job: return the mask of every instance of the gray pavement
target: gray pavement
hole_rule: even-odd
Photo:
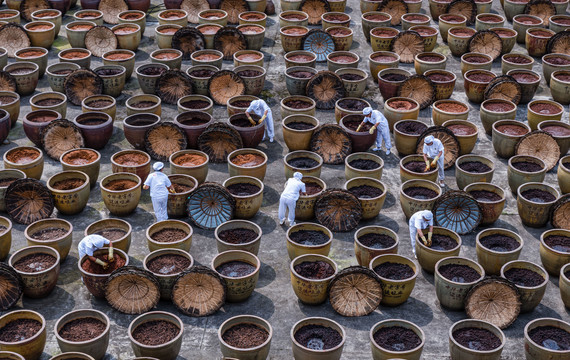
[[[290,286],[289,263],[285,243],[286,228],[279,226],[276,219],[279,195],[284,183],[283,157],[288,151],[283,140],[280,122],[279,100],[288,95],[285,85],[283,53],[280,43],[277,15],[267,19],[268,26],[264,47],[267,81],[263,95],[272,108],[275,121],[276,139],[274,143],[263,143],[258,147],[268,154],[269,160],[262,208],[253,220],[263,228],[263,237],[259,257],[262,262],[260,277],[254,294],[243,304],[228,304],[215,315],[204,318],[193,318],[180,314],[171,303],[161,302],[156,308],[178,314],[184,322],[184,339],[179,359],[211,359],[221,356],[217,335],[218,326],[229,317],[241,314],[254,314],[267,319],[274,328],[270,357],[274,359],[292,359],[290,329],[296,321],[309,316],[322,316],[336,320],[345,328],[347,336],[342,359],[371,359],[369,332],[373,324],[384,319],[394,318],[412,321],[423,329],[427,337],[422,359],[448,359],[448,331],[453,322],[466,318],[465,313],[442,309],[435,295],[433,276],[423,272],[417,278],[416,285],[407,303],[395,308],[381,307],[368,316],[357,318],[345,318],[336,314],[328,302],[319,306],[305,306],[298,301]],[[75,309],[92,308],[106,312],[112,320],[111,341],[105,359],[130,359],[134,357],[127,334],[128,325],[136,317],[117,312],[103,301],[94,299],[82,284],[77,266],[77,244],[89,223],[110,216],[101,200],[100,187],[92,188],[89,205],[79,216],[52,215],[72,221],[74,228],[74,245],[70,256],[62,266],[57,288],[49,297],[37,300],[25,298],[17,306],[40,311],[48,321],[48,338],[42,360],[60,352],[52,327],[60,316]],[[400,181],[397,154],[385,158],[383,181],[388,187],[388,196],[380,215],[372,221],[362,222],[360,226],[375,224],[388,227],[397,232],[400,238],[399,255],[412,256],[405,218],[398,201]],[[561,302],[557,278],[551,278],[542,303],[531,313],[521,315],[505,332],[507,339],[503,354],[503,359],[521,359],[523,355],[523,330],[526,323],[534,318],[549,317],[570,320],[569,312]],[[505,210],[495,226],[516,231],[526,241],[520,258],[540,264],[538,248],[540,234],[548,228],[532,229],[522,225],[517,214],[516,200],[509,191]],[[149,194],[145,192],[135,213],[125,218],[133,227],[133,242],[129,253],[132,264],[141,266],[141,261],[148,252],[144,231],[154,220]],[[121,120],[127,115],[124,104],[128,97],[141,93],[134,75],[118,100],[118,108],[113,137],[102,153],[101,178],[111,172],[110,156],[117,151],[131,148],[123,136]],[[493,183],[507,190],[506,161],[496,157],[489,137],[485,135],[479,117],[479,105],[471,103],[469,119],[479,127],[480,135],[474,153],[494,159],[496,169]],[[208,266],[217,252],[213,232],[195,228],[191,253],[196,263]],[[367,55],[372,51],[362,35],[359,3],[355,0],[349,0],[346,12],[352,16],[351,26],[355,35],[352,50],[362,56],[359,68],[368,71]],[[330,256],[342,268],[357,264],[353,248],[353,233],[335,233]],[[149,53],[158,48],[154,36],[156,14],[148,16],[146,31],[136,58],[138,65],[149,62]],[[461,76],[459,59],[451,56],[449,49],[439,38],[435,51],[448,56],[447,69],[459,75],[453,98],[467,102]],[[324,166],[322,176],[328,187],[340,188],[345,183],[343,166]],[[24,134],[20,121],[10,134],[11,143],[0,147],[0,154],[15,146],[31,144]],[[476,260],[474,233],[462,237],[461,256]],[[228,177],[227,164],[211,164],[208,180],[220,183]],[[384,106],[377,85],[370,80],[364,98],[380,109]],[[12,253],[25,246],[24,225],[14,225]],[[50,52],[50,64],[57,62],[57,51],[69,47],[63,26],[59,38]],[[61,171],[60,164],[47,158],[42,181]],[[162,119],[170,122],[177,113],[176,106],[162,105]],[[334,123],[334,111],[318,111],[317,116],[322,123]],[[226,107],[215,106],[214,119],[227,121]],[[535,98],[550,98],[550,92],[543,80]],[[456,189],[453,169],[446,171],[446,183],[449,188]],[[72,119],[80,113],[81,108],[69,104],[67,118]],[[546,175],[546,182],[558,188],[555,170]],[[22,99],[21,118],[30,111],[28,96]],[[429,108],[420,112],[420,119],[429,124],[432,112]],[[45,76],[40,82],[36,93],[50,90]],[[517,119],[526,120],[526,105],[518,107]],[[502,13],[499,1],[493,1],[493,12]],[[493,72],[500,74],[500,62],[494,62]],[[513,52],[527,53],[524,48],[517,44]],[[539,59],[534,66],[535,71],[543,73]],[[429,14],[428,2],[424,0],[422,12]],[[92,68],[101,65],[100,59],[93,58]],[[224,68],[231,69],[234,65],[225,61]],[[413,65],[399,65],[413,72]],[[317,69],[324,70],[327,64],[317,64]],[[183,70],[190,66],[190,61],[184,61]],[[71,21],[69,14],[63,23]],[[568,111],[563,118],[568,123]]]

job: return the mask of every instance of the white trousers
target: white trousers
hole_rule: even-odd
[[[278,214],[279,220],[280,222],[285,220],[286,214],[287,209],[288,211],[288,218],[289,224],[293,223],[295,220],[295,214],[296,200],[291,199],[284,197],[280,197],[279,207]]]
[[[157,222],[160,221],[167,220],[168,218],[167,207],[168,197],[161,197],[159,198],[151,197],[152,202],[155,215]]]
[[[414,226],[409,226],[409,230],[411,243],[413,254],[416,255],[416,251],[415,246],[416,246],[417,228]]]
[[[268,114],[265,120],[264,121],[265,124],[264,137],[268,137],[271,139],[275,138],[274,137],[274,124],[271,111],[270,113],[269,111]]]
[[[382,141],[383,139],[386,149],[386,150],[390,150],[392,146],[391,142],[390,135],[389,127],[387,125],[386,127],[381,129],[380,126],[377,130],[376,147],[380,148],[382,145]]]
[[[438,159],[437,163],[438,167],[438,178],[439,180],[443,180],[445,179],[444,168],[445,164],[444,163],[444,154]],[[430,164],[433,159],[434,158],[430,158]]]

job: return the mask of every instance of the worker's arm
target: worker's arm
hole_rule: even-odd
[[[100,259],[98,259],[93,256],[88,256],[89,259],[93,262],[100,265],[104,268],[107,268],[108,266],[108,264]]]
[[[431,247],[432,243],[433,227],[434,226],[429,226],[428,235],[427,241],[428,240],[427,246],[430,247]]]
[[[169,185],[171,186],[167,186],[167,188],[169,191],[169,192],[173,194],[177,192],[175,190],[173,186],[174,185]]]
[[[428,241],[426,239],[424,233],[423,235],[422,229],[418,228],[417,229],[418,235],[424,244],[425,245],[427,245]]]
[[[245,112],[246,116],[251,124],[255,126],[256,124],[256,123],[251,116],[249,112],[245,111],[247,112]]]
[[[259,124],[261,124],[266,118],[268,114],[269,109],[268,111],[267,109],[264,113],[264,114],[259,121]]]
[[[365,120],[363,120],[359,125],[356,130],[356,132],[359,132],[362,126],[364,126],[365,122]]]
[[[108,253],[108,258],[109,262],[113,262],[114,260],[114,250],[112,242],[110,241],[108,245],[109,246]]]
[[[425,167],[424,172],[430,170],[430,163],[427,157],[426,153],[423,153],[423,158],[426,165],[426,169]]]
[[[374,132],[377,128],[379,124],[380,123],[376,123],[376,124],[372,126],[369,130],[369,134],[373,134]]]
[[[443,155],[443,151],[440,151],[436,157],[435,157],[431,163],[431,166],[434,167],[435,167],[439,158]]]

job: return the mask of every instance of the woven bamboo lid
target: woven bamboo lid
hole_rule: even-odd
[[[83,100],[90,96],[103,94],[103,80],[94,71],[86,69],[78,69],[69,74],[65,79],[64,84],[65,93],[70,102],[75,105],[80,106]]]
[[[315,100],[317,109],[332,109],[335,107],[335,103],[346,96],[346,91],[342,79],[336,74],[330,71],[320,71],[311,78],[307,84],[306,89],[307,96]]]
[[[247,49],[247,42],[242,32],[238,29],[234,27],[230,27],[226,26],[215,33],[214,38],[214,49],[215,49],[223,53],[224,57],[223,60],[232,60],[235,53],[239,51]]]
[[[239,14],[243,12],[249,11],[249,8],[245,0],[221,0],[219,4],[220,9],[227,12],[228,16],[228,23],[233,24],[239,24]],[[208,8],[209,10],[209,5]]]
[[[311,137],[310,146],[311,151],[317,153],[322,157],[325,164],[342,164],[347,156],[352,152],[352,142],[347,132],[338,125],[334,124],[323,124],[316,129]]]
[[[20,14],[22,18],[29,22],[33,21],[31,14],[38,10],[50,9],[51,7],[48,1],[44,0],[23,0],[20,4]]]
[[[4,199],[6,207],[6,211],[14,221],[21,224],[28,225],[36,221],[50,217],[54,208],[54,203],[51,193],[47,187],[38,180],[29,178],[14,181],[7,189]]]
[[[519,292],[514,284],[506,279],[495,277],[487,277],[473,286],[465,298],[465,309],[467,314],[470,318],[489,322],[502,329],[506,328],[512,324],[517,318],[520,312],[521,305]]]
[[[406,3],[402,0],[386,0],[382,1],[378,7],[377,11],[383,12],[391,15],[391,26],[399,25],[401,22],[401,18],[404,14],[408,13],[408,7]]]
[[[95,26],[88,31],[85,36],[85,46],[94,56],[101,57],[107,52],[115,50],[118,48],[118,40],[115,34],[108,28],[104,26]]]
[[[382,285],[377,275],[371,270],[362,266],[353,266],[342,270],[337,274],[331,282],[328,288],[329,297],[331,305],[336,312],[343,316],[351,317],[368,315],[378,307],[382,299],[383,290]]]
[[[119,16],[118,18],[119,13],[129,10],[127,3],[123,0],[101,0],[98,6],[98,10],[103,13],[103,19],[106,23],[111,24],[119,24]]]
[[[215,271],[203,266],[195,266],[190,269],[183,272],[177,277],[174,283],[172,291],[172,301],[176,307],[186,315],[198,317],[211,315],[218,311],[224,305],[227,291],[226,283]]]
[[[570,194],[566,194],[559,198],[552,208],[551,219],[551,223],[553,227],[561,229],[570,230]]]
[[[336,189],[329,189],[322,192],[318,197],[314,206],[315,216],[318,222],[332,231],[339,232],[345,232],[355,229],[362,217],[363,210],[360,202],[357,197],[346,190]]]
[[[542,160],[546,165],[547,171],[552,170],[558,162],[560,155],[560,148],[557,142],[548,132],[538,130],[540,131],[534,131],[523,136],[517,143],[515,147],[515,155],[528,155],[536,157]]]
[[[171,122],[162,122],[157,124],[156,124],[146,131],[145,136],[145,148],[147,152],[153,159],[161,161],[168,161],[169,157],[174,153],[186,149],[187,145],[187,140],[186,133],[177,125]]]
[[[230,153],[238,149],[243,148],[243,143],[240,134],[232,127],[225,123],[220,122],[216,122],[209,125],[203,133],[198,138],[198,149],[208,154],[210,161],[214,163],[222,163],[227,161],[227,158]]]
[[[172,48],[182,51],[183,55],[183,59],[188,60],[193,52],[205,49],[205,40],[204,36],[200,31],[195,28],[191,27],[184,27],[180,29],[173,35],[171,43]]]
[[[3,311],[7,310],[16,304],[21,297],[23,292],[23,282],[21,276],[10,266],[4,263],[0,263],[0,310]]]
[[[8,57],[14,58],[17,51],[31,46],[31,42],[26,32],[23,27],[17,24],[12,23],[8,23],[0,27],[0,42],[7,51]]]
[[[0,71],[0,90],[3,91],[9,91],[16,92],[17,88],[17,84],[15,78],[9,73],[5,71]]]
[[[436,93],[436,89],[434,83],[427,77],[423,75],[413,75],[404,80],[399,86],[398,91],[398,96],[403,97],[410,98],[416,101],[420,105],[420,109],[426,108],[435,101]]]
[[[231,70],[221,70],[212,75],[208,82],[208,91],[210,96],[217,105],[226,105],[228,100],[235,96],[244,95],[246,89],[244,79]]]
[[[298,10],[305,12],[309,17],[307,22],[311,25],[317,25],[321,24],[321,16],[325,13],[331,11],[330,4],[325,0],[302,0]]]
[[[114,271],[108,278],[105,292],[105,296],[110,306],[123,313],[130,314],[140,314],[148,311],[157,305],[160,299],[160,286],[158,281],[154,275],[149,271],[132,266],[124,266]]]

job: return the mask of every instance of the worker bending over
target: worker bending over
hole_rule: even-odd
[[[383,114],[379,110],[374,110],[370,107],[363,108],[363,113],[364,117],[362,122],[358,127],[356,131],[359,132],[362,126],[366,123],[372,124],[372,126],[369,130],[370,135],[374,133],[374,130],[378,130],[376,137],[376,146],[372,151],[381,151],[382,141],[383,139],[386,150],[386,155],[389,155],[391,151],[391,141],[390,136],[389,125],[387,120]]]
[[[416,257],[416,237],[420,238],[424,245],[430,247],[432,242],[433,226],[433,213],[429,210],[423,210],[417,212],[413,214],[409,221],[409,228],[412,250]],[[423,231],[429,227],[428,233],[427,240]]]
[[[288,220],[289,226],[295,226],[295,213],[296,203],[301,193],[302,195],[306,195],[306,186],[301,180],[304,176],[299,172],[295,172],[292,178],[289,178],[285,184],[284,190],[280,198],[278,214],[280,226],[284,224],[286,219],[286,212],[288,209]]]
[[[252,101],[247,109],[246,109],[245,113],[248,119],[253,126],[260,124],[265,120],[265,129],[264,136],[262,140],[263,142],[268,136],[270,142],[274,142],[274,124],[271,109],[264,100],[258,99]],[[258,123],[251,118],[251,113],[255,114],[261,117]]]
[[[425,162],[426,166],[424,171],[428,171],[437,164],[438,168],[438,177],[440,186],[445,186],[444,180],[445,176],[444,171],[444,147],[442,143],[439,139],[435,139],[431,134],[424,139],[423,154],[423,158]]]
[[[107,245],[109,246],[108,253],[108,262],[114,262],[113,247],[112,242],[106,238],[99,235],[93,234],[85,237],[78,243],[79,260],[81,263],[81,260],[86,254],[92,262],[102,266],[104,268],[108,268],[108,263],[100,259],[95,258],[93,255],[95,250],[101,249]]]

